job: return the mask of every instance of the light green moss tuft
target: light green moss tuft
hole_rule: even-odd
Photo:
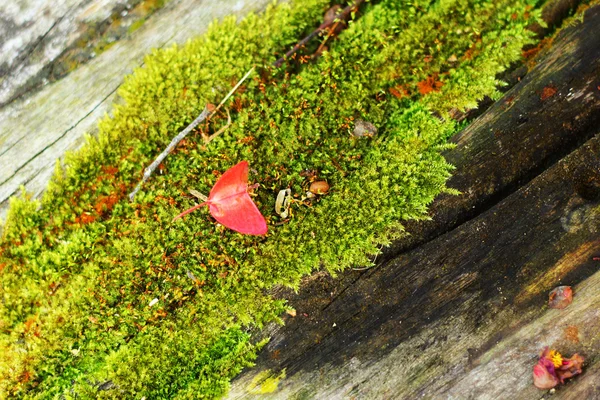
[[[285,369],[280,373],[276,375],[270,370],[261,371],[260,373],[255,376],[247,388],[248,393],[253,394],[263,394],[274,393],[277,389],[280,381],[286,377],[286,373]]]

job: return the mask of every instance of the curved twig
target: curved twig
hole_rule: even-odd
[[[272,65],[275,67],[280,67],[280,66],[313,38],[326,31],[334,25],[339,24],[340,21],[348,21],[350,17],[353,12],[357,11],[360,6],[365,0],[356,0],[354,3],[344,8],[342,12],[335,18],[322,24],[316,29],[298,43],[282,57],[275,61]]]

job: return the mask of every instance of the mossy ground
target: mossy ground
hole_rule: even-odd
[[[316,60],[309,57],[319,44],[315,43],[279,70],[268,65],[321,22],[330,1],[308,0],[270,6],[262,15],[250,15],[238,23],[230,18],[212,26],[206,35],[183,46],[154,51],[119,90],[122,101],[100,124],[98,137],[89,137],[83,149],[66,157],[41,201],[13,200],[1,243],[0,288],[2,307],[0,314],[0,397],[159,398],[214,398],[226,393],[229,380],[247,366],[264,343],[253,343],[247,329],[278,319],[286,304],[270,297],[267,291],[277,285],[298,286],[300,278],[320,268],[335,273],[351,266],[369,264],[369,257],[402,233],[402,220],[427,217],[427,205],[443,190],[451,169],[441,155],[447,139],[461,128],[449,118],[451,110],[475,107],[479,98],[497,95],[497,74],[521,57],[522,46],[533,41],[525,27],[538,18],[540,2],[512,0],[381,1],[364,6],[359,17]],[[172,223],[172,217],[193,204],[188,188],[207,193],[221,172],[242,160],[250,161],[252,183],[260,183],[254,199],[270,224],[267,237],[243,236],[218,225],[204,210]],[[130,204],[125,196],[140,179],[143,168],[209,103],[217,103],[252,65],[258,69],[228,104],[234,124],[207,146],[202,137],[219,129],[227,121],[224,112],[203,125],[182,143]],[[278,190],[290,187],[295,197],[290,220],[281,220],[273,211]],[[313,179],[327,179],[331,192],[314,201],[300,200]],[[377,136],[356,138],[350,135],[358,118],[377,125]]]

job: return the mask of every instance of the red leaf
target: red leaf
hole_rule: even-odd
[[[549,295],[549,300],[548,304],[550,308],[563,309],[570,305],[572,301],[573,297],[573,289],[569,286],[559,286],[552,290]]]
[[[242,161],[225,172],[214,185],[206,202],[195,206],[178,215],[175,220],[197,209],[207,205],[212,216],[220,223],[225,226],[242,234],[259,235],[263,235],[267,233],[268,228],[264,218],[250,197],[247,191],[248,186],[247,182],[248,178],[248,161]]]
[[[555,350],[550,351],[548,347],[543,349],[537,364],[533,367],[533,381],[535,386],[540,389],[545,390],[552,389],[560,383],[564,383],[564,380],[582,373],[582,367],[585,360],[582,356],[575,354],[570,358],[564,358]]]
[[[533,381],[535,386],[540,389],[545,390],[551,389],[558,385],[559,381],[555,374],[549,370],[546,364],[541,361],[533,367]],[[551,366],[552,370],[553,372],[553,366]]]

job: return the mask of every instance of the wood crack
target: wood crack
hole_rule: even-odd
[[[32,156],[32,157],[15,170],[12,175],[6,178],[4,181],[0,182],[0,186],[5,184],[18,174],[21,170],[34,160],[40,155],[50,148],[63,138],[80,123],[88,117],[99,107],[111,96],[117,91],[119,86],[118,86],[111,91],[103,98],[89,111],[85,115],[75,122],[72,126],[67,129],[58,137]],[[31,180],[36,176],[34,175],[28,179]]]

